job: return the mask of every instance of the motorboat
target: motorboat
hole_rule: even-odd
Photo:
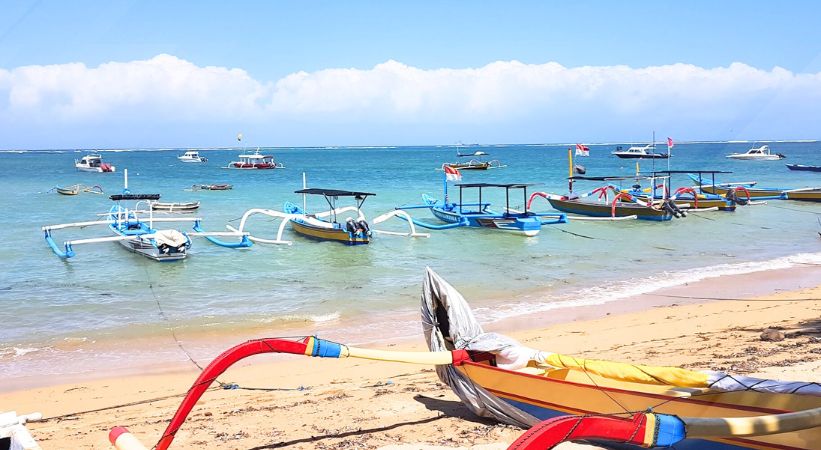
[[[810,165],[794,164],[786,164],[787,168],[794,171],[806,171],[821,172],[821,166]]]
[[[235,169],[280,169],[284,168],[284,164],[275,162],[273,155],[265,155],[261,153],[259,148],[253,153],[242,154],[238,155],[239,161],[230,162],[228,168]]]
[[[79,160],[75,160],[75,168],[80,171],[89,172],[115,172],[115,166],[108,163],[103,163],[101,155],[97,154],[89,154],[84,156]]]
[[[207,162],[207,158],[203,157],[204,156],[199,155],[198,151],[194,150],[187,150],[184,154],[177,157],[177,159],[183,162],[188,163],[202,163]]]
[[[664,159],[669,158],[669,153],[659,153],[655,152],[655,148],[652,144],[648,144],[642,147],[638,146],[630,146],[627,150],[623,150],[621,146],[617,147],[615,151],[610,153],[620,158],[629,158],[636,159],[640,158],[645,159]]]
[[[727,158],[745,160],[777,160],[784,159],[785,155],[778,153],[772,154],[768,145],[762,145],[761,147],[749,149],[746,153],[733,153],[725,156]]]

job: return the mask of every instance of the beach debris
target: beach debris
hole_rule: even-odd
[[[781,341],[785,339],[784,333],[776,329],[770,328],[766,328],[762,333],[760,337],[761,341],[769,341],[776,342]]]

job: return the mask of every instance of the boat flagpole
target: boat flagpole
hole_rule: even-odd
[[[569,193],[572,193],[573,185],[573,157],[572,148],[568,148],[568,156],[569,166],[568,179]]]
[[[307,194],[303,193],[303,213],[307,213]],[[303,189],[307,189],[306,174],[307,173],[303,172],[302,177],[303,185]]]

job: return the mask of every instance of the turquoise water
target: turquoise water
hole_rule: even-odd
[[[85,153],[72,151],[0,152],[0,192],[4,193],[0,223],[0,261],[4,262],[0,279],[0,377],[21,377],[27,374],[87,370],[98,343],[115,343],[137,337],[167,336],[170,323],[184,339],[206,330],[233,330],[261,327],[270,335],[290,323],[322,324],[327,335],[352,323],[372,322],[372,334],[393,337],[417,333],[418,323],[392,322],[394,314],[416,311],[423,267],[431,266],[459,288],[490,320],[554,307],[616,300],[642,290],[690,281],[705,275],[749,271],[818,261],[821,248],[817,233],[821,204],[777,201],[728,213],[711,213],[663,223],[636,221],[613,223],[574,222],[547,227],[536,238],[476,229],[433,230],[430,239],[377,235],[369,246],[349,247],[335,243],[311,241],[285,231],[293,246],[256,245],[246,250],[230,250],[196,239],[185,262],[161,264],[130,253],[114,242],[75,247],[76,258],[60,261],[43,242],[41,225],[92,220],[111,206],[107,196],[122,189],[122,169],[127,168],[132,193],[162,193],[162,201],[200,201],[204,229],[222,232],[249,208],[281,209],[284,201],[302,202],[293,191],[302,187],[302,172],[307,173],[308,186],[376,192],[363,206],[370,219],[400,204],[417,203],[425,192],[441,198],[443,162],[455,160],[456,147],[268,149],[287,169],[268,171],[241,171],[221,169],[242,150],[204,150],[208,164],[183,164],[175,158],[186,149],[110,151],[101,154],[118,169],[115,174],[77,173],[72,163]],[[750,143],[677,144],[671,163],[673,169],[709,169],[734,171],[724,181],[758,180],[760,186],[821,186],[821,173],[787,171],[784,162],[821,165],[821,142],[769,143],[773,151],[788,155],[786,161],[758,162],[728,160],[724,154],[748,150]],[[508,166],[485,172],[463,171],[463,182],[536,182],[540,191],[566,192],[567,145],[509,145],[461,148],[461,152],[483,150]],[[611,157],[614,145],[591,145],[591,157],[578,159],[590,176],[629,175],[635,171],[635,161]],[[54,185],[101,185],[107,195],[62,196],[48,191]],[[55,231],[56,241],[108,235],[104,227]],[[250,223],[253,234],[273,239],[278,223],[258,216]],[[191,184],[231,183],[231,191],[190,191]],[[484,200],[503,205],[503,193],[487,192]],[[320,212],[326,205],[321,198],[309,199],[308,208]],[[375,228],[404,231],[404,222],[396,221]],[[523,201],[516,195],[510,207],[521,208]],[[641,160],[642,171],[651,169],[654,162]],[[436,222],[423,210],[412,215]],[[537,200],[533,209],[548,209],[547,203]],[[591,190],[599,185],[577,185],[577,190]],[[655,161],[655,168],[667,168],[667,161]],[[674,186],[690,184],[682,176]],[[170,343],[167,355],[179,355]],[[129,363],[125,358],[117,363],[125,368]]]

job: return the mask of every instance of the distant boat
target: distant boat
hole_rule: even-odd
[[[115,168],[112,164],[102,162],[102,157],[98,154],[89,154],[84,156],[79,160],[75,160],[75,168],[80,171],[89,172],[115,172]]]
[[[785,155],[778,153],[772,154],[768,145],[762,145],[761,147],[749,149],[747,152],[741,153],[733,153],[725,156],[727,158],[745,160],[779,160],[785,158]]]
[[[192,186],[192,190],[231,190],[233,186],[230,184],[196,184]]]
[[[280,169],[284,168],[284,164],[275,162],[273,155],[264,155],[260,153],[260,149],[258,148],[254,153],[246,154],[242,154],[238,155],[239,161],[230,162],[228,168],[237,169],[242,169],[246,170],[251,169]]]
[[[65,187],[56,186],[52,189],[58,193],[64,195],[71,195],[69,196],[77,195],[83,192],[87,193],[102,194],[103,192],[102,188],[98,185],[92,186],[87,186],[79,184],[69,186]]]
[[[798,164],[786,164],[787,168],[791,170],[798,171],[806,171],[821,172],[821,166],[806,165]]]
[[[151,209],[155,211],[174,212],[192,212],[198,209],[201,203],[197,201],[195,202],[178,202],[174,203],[170,202],[150,202]]]
[[[622,147],[618,147],[611,154],[621,158],[627,158],[636,159],[640,158],[645,159],[664,159],[669,158],[669,154],[655,152],[655,147],[649,143],[645,147],[634,146],[630,147],[626,150],[622,150]]]
[[[184,154],[177,157],[177,159],[183,162],[188,163],[202,163],[207,162],[207,158],[199,155],[198,151],[194,150],[187,150]]]

